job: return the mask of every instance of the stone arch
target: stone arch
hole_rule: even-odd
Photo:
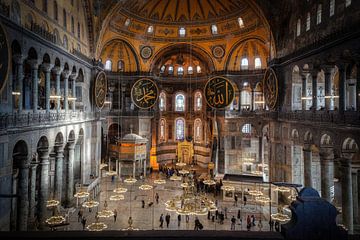
[[[308,144],[313,143],[313,135],[311,131],[309,130],[307,130],[304,135],[304,142]]]
[[[12,52],[12,56],[17,55],[21,55],[22,53],[22,49],[20,44],[17,40],[13,40],[13,41],[11,45]]]
[[[50,63],[51,59],[50,61],[50,57],[49,54],[45,53],[43,57],[43,63]]]
[[[12,155],[13,159],[17,159],[19,157],[24,157],[24,159],[27,159],[29,154],[28,150],[28,146],[26,142],[23,140],[19,140],[15,145],[13,149],[13,151]],[[25,164],[23,163],[18,163],[15,161],[13,161],[13,165],[17,166],[21,166],[17,164]]]
[[[60,59],[56,57],[55,60],[55,66],[57,67],[61,67],[61,63]]]
[[[333,142],[332,137],[328,134],[326,133],[322,135],[320,139],[320,147],[328,147],[333,146]]]
[[[60,147],[62,147],[64,143],[64,138],[62,132],[61,132],[57,133],[57,134],[55,138],[55,144],[53,145]]]
[[[69,133],[68,138],[68,142],[74,142],[76,138],[74,130],[71,130]]]
[[[77,82],[84,82],[84,74],[82,68],[80,68],[78,72]]]
[[[38,55],[36,50],[32,47],[31,47],[28,52],[28,59],[30,60],[34,60],[38,59]]]
[[[347,137],[343,142],[341,146],[342,152],[357,152],[358,150],[358,145],[354,139],[350,137]]]
[[[113,144],[117,142],[116,141],[117,137],[121,137],[121,126],[117,123],[113,123],[109,126],[108,131],[108,140],[110,144],[113,143]]]

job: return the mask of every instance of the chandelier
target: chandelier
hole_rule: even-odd
[[[220,188],[223,190],[227,192],[234,191],[235,191],[235,187],[226,185],[224,185]]]
[[[166,181],[162,179],[161,179],[154,180],[154,183],[157,184],[162,185],[160,184],[165,184],[166,182]]]
[[[154,187],[153,186],[146,184],[144,184],[138,187],[140,188],[138,189],[146,191],[148,190],[150,190]]]
[[[284,193],[289,192],[290,192],[290,188],[281,186],[277,186],[277,188],[276,186],[274,190],[280,192]]]
[[[89,196],[90,194],[89,193],[84,191],[79,191],[81,192],[77,192],[74,196],[74,197],[79,198],[85,198]]]
[[[181,181],[182,179],[182,177],[176,175],[172,175],[170,178],[170,180],[175,181]]]
[[[112,191],[115,193],[123,193],[127,192],[127,189],[125,188],[120,187],[115,189]]]
[[[252,190],[248,191],[248,193],[249,195],[257,197],[257,196],[261,196],[264,194],[260,191],[256,190]]]
[[[95,222],[97,223],[93,223],[87,226],[87,229],[90,231],[102,231],[107,228],[107,225],[105,223],[101,222]]]
[[[124,195],[121,194],[118,194],[110,196],[110,201],[117,201],[124,200]]]
[[[277,214],[271,214],[271,218],[275,220],[275,221],[284,222],[289,221],[290,219],[290,217],[288,215],[280,213],[275,213]]]
[[[98,217],[101,218],[108,218],[112,216],[114,216],[114,212],[110,210],[105,209],[103,210],[98,212]]]
[[[92,200],[90,200],[85,202],[81,205],[86,208],[90,208],[97,207],[99,204],[99,202]]]
[[[129,184],[133,184],[137,182],[137,180],[135,178],[131,177],[130,177],[126,179],[125,178],[124,182]]]
[[[62,216],[53,216],[49,218],[44,221],[50,226],[52,226],[60,224],[64,222],[65,222],[65,218]]]
[[[55,207],[59,205],[60,202],[56,200],[48,200],[46,203],[46,207],[49,208]]]

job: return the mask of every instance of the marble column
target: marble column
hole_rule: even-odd
[[[348,229],[350,234],[351,233],[353,232],[353,202],[352,185],[351,164],[351,157],[349,156],[345,156],[345,158],[341,159],[341,171],[342,203],[342,213],[343,223]]]
[[[69,142],[67,146],[68,154],[67,164],[67,168],[66,195],[66,205],[69,206],[71,205],[71,200],[73,199],[74,191],[74,168],[73,170],[74,161],[75,143],[73,142]]]
[[[318,95],[317,87],[318,89],[317,80],[318,71],[316,70],[315,69],[312,73],[312,105],[313,111],[316,111],[318,106],[318,103],[317,98],[318,100],[317,93]]]
[[[116,159],[116,172],[118,176],[119,174],[119,161],[120,160]]]
[[[52,65],[47,63],[43,63],[42,66],[42,70],[44,71],[45,77],[45,98],[46,98],[45,102],[46,106],[46,112],[48,113],[50,110],[50,94],[51,88],[50,90],[51,80],[51,74],[50,76]]]
[[[331,101],[332,90],[331,77],[331,70],[332,70],[329,66],[327,69],[326,67],[324,72],[325,78],[325,109],[328,110],[332,110]]]
[[[71,103],[73,113],[74,112],[76,111],[76,99],[75,101],[76,95],[76,79],[77,75],[72,74],[70,77],[70,78],[72,81],[72,97],[74,98]]]
[[[52,70],[55,76],[55,81],[56,81],[55,85],[56,91],[56,96],[61,96],[60,81],[61,76],[62,68],[55,66]],[[61,100],[60,97],[56,99],[56,110],[59,111],[61,107],[60,100]]]
[[[359,204],[358,200],[359,196],[358,189],[358,168],[354,168],[353,166],[352,171],[352,181],[353,199],[353,212],[354,224],[359,224]]]
[[[357,66],[356,83],[356,110],[359,111],[360,111],[360,64],[359,62],[355,65]]]
[[[65,70],[62,72],[64,83],[64,107],[66,114],[68,111],[69,106],[68,103],[68,96],[69,80],[70,72],[69,70]]]
[[[305,180],[304,181],[305,187],[311,187],[313,186],[312,179],[312,171],[311,173],[312,167],[312,152],[310,146],[306,146],[303,148],[304,162],[304,176]]]
[[[334,180],[333,182],[334,176],[334,156],[332,147],[327,149],[321,149],[320,154],[321,176],[321,196],[329,202],[331,202],[331,193],[330,189],[334,186]]]
[[[306,96],[307,98],[307,74],[309,73],[304,73],[301,75],[302,79],[302,110],[306,110],[306,105],[307,101]]]
[[[23,69],[23,65],[24,57],[21,55],[15,55],[13,58],[14,61],[16,65],[16,79],[17,91],[19,91],[20,92],[18,110],[19,112],[22,111],[23,107],[23,99],[24,95],[23,90],[23,80],[24,76]]]
[[[38,150],[40,161],[40,187],[38,209],[39,211],[38,216],[40,230],[44,228],[44,223],[46,219],[46,213],[47,209],[46,207],[46,203],[49,198],[49,153],[48,148],[46,148]]]
[[[338,69],[339,75],[339,109],[338,109],[340,113],[344,112],[346,108],[346,73],[345,68],[344,66],[340,66]]]
[[[28,226],[33,225],[35,218],[35,208],[36,208],[35,204],[36,186],[36,173],[38,164],[36,163],[32,163],[30,166],[31,170],[30,187],[29,206],[29,219]]]
[[[251,91],[251,105],[250,109],[253,111],[255,110],[255,102],[254,104],[255,100],[255,94],[254,87]]]
[[[133,164],[133,178],[137,177],[136,176],[136,162],[134,159]]]
[[[55,199],[61,202],[62,198],[62,194],[63,178],[63,158],[64,160],[63,147],[61,146],[56,146],[55,149],[56,154],[55,159],[55,166],[56,170],[55,175]]]
[[[17,230],[20,231],[27,231],[28,222],[29,208],[29,194],[28,196],[29,190],[29,166],[27,163],[27,156],[23,155],[19,155],[14,157],[14,161],[20,163],[19,170],[19,174],[18,179],[19,177],[18,186],[18,190],[17,194],[22,197],[18,198],[17,220]]]
[[[38,61],[36,60],[29,60],[29,63],[31,67],[32,81],[32,96],[33,100],[32,102],[33,112],[36,113],[38,112]]]
[[[259,150],[258,154],[259,154],[258,162],[263,163],[263,137],[261,136],[257,139],[259,139],[259,143],[258,147],[259,145]],[[262,167],[263,169],[263,166]]]
[[[144,176],[143,174],[145,180],[146,174],[146,159],[143,160],[143,163],[144,167],[143,165],[144,172]]]

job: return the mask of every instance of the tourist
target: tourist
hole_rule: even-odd
[[[163,215],[162,213],[159,220],[160,222],[160,226],[158,227],[163,228],[163,224],[164,220]]]
[[[231,230],[235,230],[235,226],[236,220],[234,216],[232,216],[231,221]]]
[[[178,218],[178,227],[180,227],[181,221],[181,215],[179,214],[177,218]]]
[[[237,219],[239,220],[239,224],[240,226],[241,218],[241,213],[239,208],[237,215]]]
[[[273,231],[274,229],[274,221],[272,219],[271,217],[269,221],[270,231]]]
[[[262,223],[261,219],[260,218],[258,224],[259,231],[262,231],[262,226],[263,228]]]
[[[100,221],[99,220],[99,217],[98,212],[96,212],[95,217],[96,222]]]
[[[106,200],[105,200],[104,204],[104,208],[107,208],[108,206],[108,204]]]
[[[197,216],[195,219],[195,223],[194,230],[199,230],[200,228],[200,231],[203,227],[198,218]]]
[[[190,222],[189,221],[189,215],[186,215],[186,223]]]
[[[114,212],[114,222],[116,222],[117,214],[117,210],[115,208],[113,214]]]
[[[247,217],[247,230],[250,231],[251,225],[251,219],[249,215]]]
[[[159,194],[157,192],[155,195],[156,202],[158,205],[159,201]]]
[[[226,206],[224,209],[225,219],[227,219],[227,210],[228,210]]]
[[[280,232],[280,225],[279,221],[275,221],[275,228],[276,232]]]
[[[168,229],[170,221],[170,216],[167,212],[167,216],[166,214],[165,219],[167,226]]]
[[[84,217],[82,217],[81,222],[83,229],[84,230],[85,230],[86,222],[86,218]]]
[[[83,211],[80,207],[80,210],[78,212],[78,221],[79,223],[82,219],[83,213]]]
[[[131,215],[128,220],[128,223],[129,227],[133,227],[132,226],[133,221]]]
[[[244,205],[245,207],[247,199],[245,195],[244,195],[243,199]]]
[[[236,194],[234,196],[234,206],[237,206],[238,198]]]
[[[253,215],[251,215],[251,218],[252,226],[256,226],[255,221],[255,216]]]
[[[208,216],[207,217],[209,221],[210,219],[210,211],[208,211]]]
[[[142,208],[146,207],[145,206],[145,202],[146,201],[142,200]]]

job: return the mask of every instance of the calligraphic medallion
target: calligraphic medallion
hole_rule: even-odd
[[[100,71],[102,72],[99,72],[95,80],[94,94],[95,98],[95,103],[97,107],[101,109],[104,105],[106,97],[107,91],[107,80],[106,75],[104,71]]]
[[[224,108],[230,105],[232,102],[234,98],[235,94],[235,90],[231,82],[227,79],[223,77],[218,76],[210,79],[207,82],[204,89],[205,98],[208,105],[213,108],[219,109]]]
[[[0,93],[2,92],[6,84],[7,79],[9,71],[10,64],[10,60],[9,45],[7,40],[7,36],[5,31],[2,25],[0,23],[0,57],[1,55],[0,62]]]
[[[143,59],[147,59],[151,57],[152,55],[152,48],[149,46],[146,46],[142,47],[140,52],[141,56]]]
[[[266,105],[272,110],[275,110],[277,104],[278,98],[279,87],[278,86],[278,80],[276,76],[276,74],[273,68],[268,68],[265,73],[264,76],[262,83],[263,87],[263,92]]]
[[[147,78],[143,78],[136,81],[131,90],[131,97],[134,104],[138,107],[142,109],[147,109],[152,107],[156,103],[158,96],[158,92],[159,94],[158,88],[156,84],[153,80]]]

